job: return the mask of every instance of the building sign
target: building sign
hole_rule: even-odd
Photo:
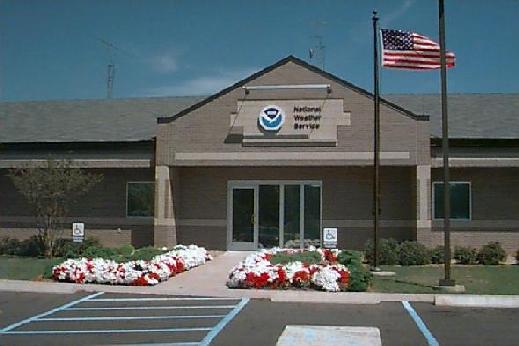
[[[259,119],[258,120],[260,125],[264,130],[269,131],[278,131],[284,123],[285,119],[285,115],[283,111],[280,107],[274,105],[270,105],[263,108],[259,115]]]
[[[337,228],[324,228],[323,231],[323,246],[326,248],[337,248],[338,235]]]
[[[294,130],[305,130],[303,129],[317,130],[320,128],[321,114],[321,106],[316,107],[300,106],[293,106]]]
[[[242,134],[242,144],[248,146],[337,146],[337,140],[338,126],[351,126],[351,116],[349,111],[344,111],[344,99],[308,99],[246,100],[238,100],[236,112],[230,114],[230,133],[237,134]]]
[[[85,234],[84,229],[84,223],[73,223],[72,228],[72,234],[73,242],[83,242]]]

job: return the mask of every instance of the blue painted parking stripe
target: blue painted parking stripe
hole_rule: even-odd
[[[410,315],[426,339],[428,343],[429,346],[439,346],[438,342],[434,337],[425,324],[418,314],[411,305],[408,301],[402,301],[402,303],[405,309]]]
[[[91,307],[73,308],[69,308],[65,311],[76,311],[99,310],[152,310],[159,309],[157,310],[166,309],[233,309],[238,305],[210,305],[208,306],[150,306],[142,307],[144,306],[124,307]]]
[[[48,316],[57,312],[65,310],[73,306],[83,302],[87,301],[92,298],[102,295],[105,292],[99,292],[82,298],[63,305],[54,309],[48,311],[31,317],[16,323],[10,325],[0,330],[0,334],[11,333],[15,333],[10,331],[16,328],[34,321],[38,319],[43,317]]]
[[[211,342],[221,331],[225,327],[243,308],[249,301],[249,298],[242,298],[241,302],[220,321],[206,336],[200,343],[201,346],[208,346]]]
[[[151,301],[225,301],[232,300],[239,301],[241,298],[220,298],[198,297],[194,298],[176,297],[161,297],[157,298],[108,298],[92,299],[88,302],[131,302],[136,301],[140,302]]]
[[[213,329],[209,327],[198,327],[196,328],[180,328],[158,329],[123,329],[101,330],[43,330],[33,331],[35,330],[27,331],[14,331],[0,332],[0,334],[15,335],[21,335],[44,334],[84,334],[107,333],[138,333],[159,332],[163,332],[167,333],[172,332],[188,332],[205,331],[209,331]]]
[[[87,317],[71,317],[39,318],[34,322],[43,321],[86,321],[109,320],[134,320],[157,319],[193,319],[216,318],[221,318],[227,315],[170,315],[168,316],[119,316]]]

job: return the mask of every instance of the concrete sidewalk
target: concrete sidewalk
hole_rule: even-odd
[[[126,286],[116,286],[92,284],[83,284],[61,283],[45,281],[0,280],[0,291],[7,291],[69,294],[80,291],[93,292],[99,291],[120,293],[197,296],[230,297],[240,298],[244,297],[269,299],[276,302],[305,302],[343,304],[377,304],[381,302],[396,301],[426,302],[433,303],[437,302],[442,305],[455,304],[463,304],[463,295],[449,295],[448,303],[440,297],[447,295],[423,294],[379,293],[369,292],[330,292],[287,290],[233,289],[227,288],[226,283],[229,272],[233,266],[246,257],[250,252],[228,251],[203,265],[192,269],[156,286],[150,287]],[[472,296],[470,303],[472,307],[480,301],[482,307],[488,306],[489,296]],[[504,298],[517,304],[518,296],[493,296],[492,301],[493,305],[501,306],[499,302]]]

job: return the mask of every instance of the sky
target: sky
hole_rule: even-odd
[[[111,58],[116,67],[113,91],[113,98],[195,95],[209,95],[291,54],[308,61],[308,50],[318,45],[319,35],[325,48],[324,70],[372,91],[372,10],[377,9],[381,27],[418,32],[438,41],[438,0],[215,0],[146,0],[0,0],[0,101],[83,99],[107,98],[107,67]],[[457,55],[457,66],[448,72],[448,89],[450,93],[519,93],[519,39],[519,0],[446,0],[446,47]],[[416,72],[381,69],[381,93],[437,93],[439,89],[439,71]],[[314,58],[311,63],[321,67],[323,61]],[[117,48],[108,49],[103,42],[109,42]]]

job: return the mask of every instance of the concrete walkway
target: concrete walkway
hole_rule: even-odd
[[[68,294],[80,291],[93,292],[101,291],[118,293],[141,294],[177,295],[194,296],[231,297],[241,298],[243,297],[268,299],[279,302],[306,302],[344,304],[377,304],[381,302],[392,301],[433,302],[438,301],[438,297],[447,295],[356,292],[330,292],[287,290],[233,289],[227,288],[226,283],[229,272],[233,266],[246,257],[251,252],[228,251],[203,265],[192,269],[156,286],[150,287],[100,285],[96,284],[83,284],[61,283],[46,281],[0,280],[0,291],[7,291]],[[514,298],[514,305],[519,296],[510,296],[506,298]],[[450,300],[457,299],[455,294]],[[485,301],[489,300],[487,295]]]

